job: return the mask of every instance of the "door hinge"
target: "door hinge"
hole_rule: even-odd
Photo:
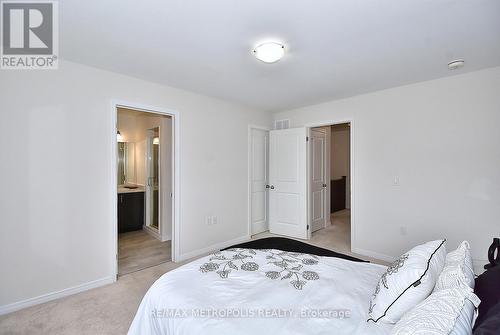
[[[309,225],[307,225],[307,230],[309,230]]]
[[[307,135],[306,138],[306,142],[309,141],[309,137]]]

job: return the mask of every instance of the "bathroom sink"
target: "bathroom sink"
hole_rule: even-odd
[[[135,186],[127,185],[128,186],[124,186],[124,188],[129,189],[137,189],[138,187],[139,186]]]

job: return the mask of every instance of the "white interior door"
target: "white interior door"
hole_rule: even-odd
[[[278,130],[270,131],[269,174],[270,189],[269,190],[269,227],[271,233],[304,239],[309,238],[307,210],[307,128],[293,128],[292,129]]]
[[[312,232],[325,227],[326,223],[326,193],[327,189],[326,176],[326,132],[324,128],[313,128],[311,131],[311,153],[310,157],[311,163],[310,183],[311,187],[310,195],[311,206],[310,211]]]
[[[250,135],[250,208],[251,235],[254,235],[268,230],[268,189],[265,187],[268,186],[268,161],[269,135],[269,131],[261,129],[252,128]]]

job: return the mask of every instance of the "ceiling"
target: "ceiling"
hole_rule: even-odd
[[[496,0],[279,0],[256,0],[248,1],[226,0],[86,0],[60,0],[60,50],[62,58],[266,110],[279,111],[392,87],[500,65],[500,1]],[[265,40],[283,41],[288,51],[279,63],[265,64],[255,59],[250,51],[254,46]],[[447,70],[447,62],[457,58],[464,58],[467,64],[463,69],[452,71]]]

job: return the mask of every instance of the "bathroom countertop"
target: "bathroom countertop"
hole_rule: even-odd
[[[119,185],[117,189],[117,194],[132,193],[145,192],[145,187],[141,185],[134,185],[129,184],[125,185]],[[126,188],[125,186],[130,186],[137,186],[137,188],[133,189]]]

